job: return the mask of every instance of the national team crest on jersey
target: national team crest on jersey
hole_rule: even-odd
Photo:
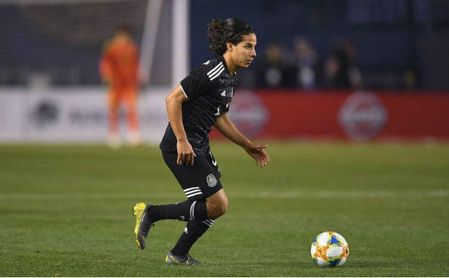
[[[206,178],[207,183],[209,187],[214,187],[216,186],[218,181],[217,181],[216,177],[212,174],[209,174]]]

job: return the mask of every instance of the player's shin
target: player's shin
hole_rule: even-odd
[[[186,256],[193,245],[197,240],[199,238],[203,235],[214,222],[214,220],[206,219],[201,221],[189,221],[186,226],[178,241],[174,247],[171,251],[171,253],[177,256]]]
[[[207,209],[206,204],[204,200],[190,201],[192,200],[188,200],[176,204],[160,205],[152,205],[148,208],[148,212],[151,219],[154,222],[165,219],[177,219],[183,221],[187,221],[196,220],[201,221],[207,218]]]

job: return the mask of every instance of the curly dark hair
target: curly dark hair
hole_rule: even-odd
[[[209,48],[211,52],[218,56],[223,55],[226,51],[226,43],[229,42],[235,45],[242,41],[242,36],[250,34],[255,33],[253,27],[245,22],[239,19],[233,18],[229,18],[224,20],[213,19],[208,25],[208,32]]]

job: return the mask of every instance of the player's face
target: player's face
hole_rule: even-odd
[[[231,56],[234,64],[236,68],[247,68],[252,62],[256,56],[256,52],[255,47],[257,43],[257,37],[253,32],[252,34],[244,35],[242,37],[242,41],[237,44],[232,46]]]

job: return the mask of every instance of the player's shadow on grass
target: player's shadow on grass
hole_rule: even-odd
[[[344,266],[344,267],[357,268],[382,268],[395,267],[397,266],[397,262],[396,264],[393,262],[387,262],[385,261],[379,262],[364,260],[357,260],[355,261],[348,261]]]

